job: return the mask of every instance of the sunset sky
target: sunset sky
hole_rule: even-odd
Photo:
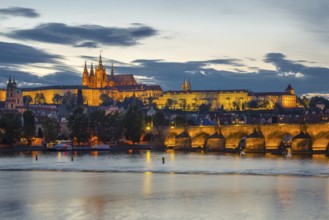
[[[253,91],[283,91],[290,82],[298,94],[329,94],[329,0],[323,0],[209,0],[119,0],[93,1],[77,0],[53,1],[35,0],[31,1],[17,0],[1,0],[0,13],[0,87],[4,88],[9,75],[15,76],[21,87],[52,85],[80,85],[84,61],[96,63],[101,50],[104,62],[109,72],[112,60],[117,74],[130,73],[134,74],[140,83],[160,84],[164,90],[179,89],[184,78],[190,79],[193,89],[249,89]]]

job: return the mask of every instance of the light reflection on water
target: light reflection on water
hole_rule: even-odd
[[[48,152],[24,152],[4,154],[0,154],[0,219],[329,219],[329,171],[328,158],[322,155],[310,156],[293,156],[289,158],[271,155],[249,154],[245,157],[232,154],[201,153],[191,152],[187,153],[170,151],[166,152],[138,151],[130,153],[110,153],[106,152],[90,153]],[[162,157],[166,157],[165,164],[162,164]],[[73,155],[74,161],[70,161]]]

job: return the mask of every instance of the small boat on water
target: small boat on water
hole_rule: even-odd
[[[47,144],[47,148],[52,151],[70,151],[73,149],[72,145],[72,141],[68,140],[62,140],[58,141],[54,142],[56,143],[51,143]]]

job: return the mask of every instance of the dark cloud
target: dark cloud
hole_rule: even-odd
[[[31,18],[35,18],[41,16],[35,10],[30,8],[16,7],[10,7],[8,8],[0,8],[0,15],[9,16],[17,16]]]
[[[79,47],[92,48],[99,48],[98,44],[95,42],[85,42],[75,45],[75,47]]]
[[[180,89],[181,84],[184,79],[190,79],[192,84],[193,89],[249,89],[253,91],[283,91],[290,82],[294,86],[298,94],[317,91],[318,92],[329,92],[327,84],[329,77],[329,68],[310,67],[299,64],[294,61],[288,60],[283,54],[277,53],[268,53],[265,58],[265,62],[271,63],[277,67],[277,71],[254,68],[252,72],[244,72],[238,69],[230,71],[219,70],[209,67],[209,64],[217,63],[225,65],[242,66],[241,62],[235,59],[221,60],[196,61],[184,62],[167,62],[160,60],[135,60],[134,63],[139,65],[125,66],[119,66],[115,69],[120,73],[132,73],[143,77],[139,80],[147,82],[151,79],[156,83],[160,83],[164,90],[170,89],[175,90]],[[285,73],[293,73],[291,74],[283,74]],[[144,76],[147,80],[143,80]]]
[[[57,72],[53,73],[43,76],[38,76],[28,72],[0,67],[0,73],[1,71],[0,78],[0,87],[4,88],[9,76],[14,77],[20,87],[37,87],[41,86],[60,85],[81,85],[81,75],[75,72],[68,71],[66,72]]]
[[[292,73],[304,72],[304,71],[306,67],[303,65],[293,61],[289,60],[286,59],[285,55],[284,55],[280,53],[268,53],[265,58],[264,61],[264,62],[268,63],[272,63],[277,69],[280,72],[294,72]]]
[[[57,59],[61,59],[61,57],[57,55],[53,55],[32,47],[21,44],[16,43],[0,42],[0,64],[3,65],[19,65],[23,64],[44,63],[56,63]]]
[[[151,27],[145,26],[135,26],[126,28],[106,27],[95,25],[91,25],[69,26],[65,24],[61,23],[45,23],[47,24],[42,24],[31,29],[19,30],[14,31],[6,35],[16,39],[31,40],[50,43],[72,45],[80,47],[86,47],[95,46],[95,42],[105,45],[122,46],[132,46],[138,44],[139,40],[156,35],[157,31]]]

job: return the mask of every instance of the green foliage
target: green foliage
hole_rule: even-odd
[[[186,120],[185,116],[184,116],[179,115],[175,117],[173,121],[174,121],[175,126],[180,127],[186,126],[187,124],[187,118]]]
[[[118,100],[117,105],[117,106],[122,108],[127,109],[132,106],[136,106],[140,108],[142,108],[144,106],[142,101],[139,99],[133,96],[134,97],[125,98],[123,102],[119,102]]]
[[[113,133],[112,128],[113,130],[112,123],[112,118],[111,118],[106,115],[104,110],[99,109],[93,112],[89,115],[90,119],[90,130],[91,134],[97,136],[99,140],[99,141],[104,142],[111,141],[113,137]]]
[[[63,99],[63,96],[60,95],[56,93],[55,95],[54,93],[54,97],[52,99],[53,103],[56,104],[61,104]]]
[[[211,104],[201,104],[199,107],[199,112],[202,114],[204,114],[210,111],[210,108]]]
[[[42,126],[41,124],[42,130],[38,130],[38,136],[42,136],[44,137],[46,142],[49,142],[54,141],[58,138],[59,124],[56,118],[52,118],[47,116],[42,119]]]
[[[33,112],[29,110],[28,110],[23,113],[23,137],[27,139],[28,141],[28,145],[31,145],[32,139],[35,135],[36,126],[35,125],[35,120]]]
[[[266,109],[270,108],[271,104],[269,100],[267,99],[263,99],[261,100],[251,100],[248,104],[248,105],[250,109],[258,109],[258,108],[262,109]]]
[[[168,123],[163,112],[162,111],[158,111],[154,114],[153,119],[153,124],[156,128],[158,126],[162,126],[169,125],[166,123]]]
[[[75,108],[77,99],[77,96],[73,93],[69,91],[67,91],[64,95],[62,101],[62,103],[65,107],[68,112],[70,112]]]
[[[23,97],[23,102],[25,106],[26,104],[26,106],[30,105],[30,104],[33,100],[31,96],[30,95],[26,95],[24,96]]]
[[[110,106],[114,104],[114,103],[113,99],[110,98],[108,94],[101,94],[100,97],[101,102],[102,100],[101,106]]]
[[[317,96],[313,96],[315,97],[312,97],[309,103],[309,107],[314,108],[316,107],[316,105],[321,103],[325,105],[325,108],[329,108],[329,102],[326,98]]]
[[[139,143],[141,135],[142,135],[144,126],[144,119],[143,114],[139,107],[135,105],[131,106],[131,108],[130,106],[125,115],[126,126],[125,127],[125,136],[126,138],[134,143]]]
[[[18,141],[20,139],[21,135],[21,127],[22,129],[21,119],[19,113],[15,112],[5,112],[1,114],[0,121],[0,126],[2,135],[2,139],[3,143],[7,144],[12,145]]]
[[[89,122],[88,114],[84,113],[84,109],[80,107],[79,107],[74,110],[72,115],[69,117],[68,126],[69,129],[71,133],[70,134],[71,138],[77,141],[78,145],[83,142],[87,142],[89,140],[90,136],[90,134],[88,130]]]
[[[44,95],[41,91],[41,93],[36,93],[34,100],[34,104],[46,104],[46,100]]]

